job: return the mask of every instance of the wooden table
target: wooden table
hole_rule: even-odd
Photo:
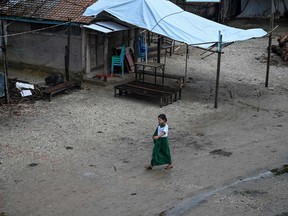
[[[165,68],[165,64],[153,62],[136,62],[135,64],[136,68],[135,66],[135,73],[136,79],[137,81],[138,72],[137,74],[138,67],[142,67],[142,80],[144,83],[144,75],[145,75],[144,71],[146,67],[152,68],[154,70],[155,76],[155,84],[157,84],[156,81],[157,75],[157,71],[158,69],[162,70],[162,85],[164,85],[164,76]]]

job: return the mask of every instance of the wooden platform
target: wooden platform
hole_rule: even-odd
[[[149,83],[142,82],[136,81],[132,81],[134,82],[131,82],[114,86],[114,95],[115,97],[130,94],[140,95],[145,97],[157,99],[159,100],[159,105],[160,107],[173,103],[173,102],[181,99],[181,88],[171,88],[167,86],[157,85]]]
[[[65,82],[49,87],[46,89],[42,91],[43,95],[43,99],[48,98],[49,101],[51,101],[52,96],[55,94],[59,93],[64,92],[69,89],[76,87],[81,88],[81,82],[75,81],[65,81]]]

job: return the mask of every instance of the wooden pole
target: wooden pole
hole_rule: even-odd
[[[185,75],[184,82],[184,86],[186,86],[187,80],[187,72],[188,60],[188,56],[189,46],[190,45],[186,44],[186,54],[185,69]]]
[[[70,57],[70,37],[71,33],[70,24],[70,18],[69,21],[67,28],[67,45],[65,47],[65,69],[66,81],[69,81],[70,77],[69,78],[69,73]]]
[[[6,47],[6,42],[4,34],[4,24],[2,20],[1,21],[1,29],[2,35],[1,33],[2,39],[2,43],[1,47],[3,56],[4,64],[4,87],[6,103],[9,104],[10,102],[9,88],[8,81],[8,71],[7,64]]]
[[[221,61],[222,45],[222,37],[221,32],[219,32],[219,36],[218,49],[218,53],[217,70],[216,82],[215,95],[215,103],[214,108],[217,108],[218,106],[218,91],[219,87],[220,71]]]
[[[82,48],[81,46],[82,50],[82,69],[83,73],[86,73],[86,57],[85,59],[86,55],[86,28],[82,28]]]
[[[138,49],[139,51],[139,46],[138,48],[139,44],[138,42],[139,38],[138,40],[139,34],[139,29],[137,28],[135,28],[134,35],[134,48],[135,46],[134,52],[135,62],[138,62],[139,53]]]
[[[103,81],[105,82],[105,86],[107,82],[108,66],[108,51],[109,41],[107,33],[104,37],[104,77]]]
[[[160,63],[161,48],[161,37],[162,36],[158,35],[157,48],[157,62]]]
[[[145,58],[147,64],[148,61],[148,50],[147,37],[147,32],[144,32],[144,41],[143,41],[146,47],[145,50]]]
[[[222,8],[223,8],[222,4],[224,4],[224,2],[220,0],[219,2],[218,9],[218,23],[223,23],[222,16],[222,11],[223,13]]]
[[[271,31],[269,35],[268,46],[268,52],[267,61],[266,76],[265,87],[268,87],[269,77],[270,68],[271,52],[272,36],[272,32],[273,32],[272,30],[274,25],[274,21],[273,4],[273,0],[271,0],[271,7],[270,24],[270,29]]]

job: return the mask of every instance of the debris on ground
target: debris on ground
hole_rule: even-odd
[[[45,83],[47,86],[51,86],[59,84],[64,82],[64,78],[63,74],[59,73],[55,73],[53,74],[52,74],[45,78]]]
[[[37,85],[31,84],[25,81],[17,80],[19,79],[16,78],[12,79],[8,79],[9,99],[9,104],[6,103],[6,98],[4,97],[0,97],[0,115],[1,117],[14,115],[15,116],[20,116],[24,113],[28,112],[28,113],[34,115],[32,114],[36,112],[36,109],[34,105],[35,104],[37,100],[42,100],[43,95],[42,92],[42,87],[41,87]]]
[[[38,163],[32,163],[27,166],[29,167],[34,167],[38,165]]]
[[[224,156],[228,157],[232,155],[232,152],[228,152],[224,150],[220,149],[215,149],[217,150],[214,150],[208,153],[216,155]]]
[[[280,56],[282,56],[280,57],[286,61],[288,61],[288,33],[286,33],[286,34],[282,36],[277,39],[278,43],[278,46],[274,45],[272,45],[272,52]]]
[[[118,74],[106,74],[100,73],[102,74],[97,74],[93,77],[91,78],[99,79],[100,80],[107,81],[107,78],[118,77],[122,77]]]
[[[288,164],[283,165],[282,167],[273,169],[270,171],[275,175],[280,175],[288,173]]]
[[[12,79],[8,79],[8,85],[10,100],[10,104],[29,103],[34,102],[37,100],[41,100],[43,95],[42,94],[41,87],[37,85],[32,84],[28,82],[19,80],[16,78]],[[5,102],[5,100],[4,96],[3,98],[0,98],[0,103],[1,105],[4,100]],[[31,93],[31,95],[25,95],[28,93],[24,90],[29,90]]]

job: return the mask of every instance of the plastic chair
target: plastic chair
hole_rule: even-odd
[[[148,52],[148,48],[147,44],[143,43],[143,40],[141,34],[139,34],[138,37],[138,58],[140,58],[142,60],[146,60],[146,52]]]
[[[111,75],[113,75],[115,65],[116,66],[121,67],[122,75],[123,78],[124,74],[124,63],[125,49],[126,51],[124,44],[121,49],[120,55],[114,55],[112,56],[111,71]]]

